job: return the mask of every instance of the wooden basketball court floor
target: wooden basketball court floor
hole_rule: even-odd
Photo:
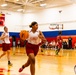
[[[74,68],[74,67],[76,64],[76,51],[75,49],[71,50],[63,50],[62,48],[59,54],[60,55],[55,55],[55,50],[45,49],[44,48],[42,53],[39,49],[39,52],[37,56],[36,57],[36,71],[35,75],[75,75]],[[13,64],[13,66],[8,66],[7,62],[7,58],[6,58],[7,56],[2,57],[0,60],[0,75],[30,75],[30,69],[29,67],[25,68],[20,74],[18,71],[21,66],[21,65],[25,63],[27,59],[27,55],[26,54],[25,49],[24,47],[18,48],[13,47],[12,49],[11,47],[11,61]],[[0,49],[0,55],[2,52],[0,47]]]

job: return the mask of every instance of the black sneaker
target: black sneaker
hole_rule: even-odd
[[[14,64],[11,63],[7,65],[11,66]]]
[[[14,65],[9,61],[8,60],[8,65],[10,66]]]

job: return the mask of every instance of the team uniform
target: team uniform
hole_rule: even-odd
[[[56,55],[58,55],[58,52],[59,54],[61,47],[62,49],[62,40],[58,40],[56,46]]]
[[[32,31],[29,31],[29,36],[27,40],[26,47],[26,51],[27,55],[30,53],[34,53],[35,57],[37,55],[39,48],[39,47],[41,43],[41,41],[39,37],[38,38],[39,32],[40,31],[36,31],[34,34]]]
[[[7,53],[8,65],[12,66],[12,63],[10,61],[10,50],[9,52],[10,48],[10,43],[9,36],[8,29],[5,25],[4,30],[4,32],[2,34],[0,38],[1,38],[2,42],[2,49],[3,53],[0,55],[0,59],[2,57]]]
[[[9,33],[5,32],[1,35],[8,36],[4,38],[3,41],[2,46],[2,50],[5,51],[10,50],[10,42],[9,37]]]
[[[32,22],[30,26],[28,27],[32,28],[30,32],[29,30],[29,35],[27,39],[26,46],[26,53],[28,57],[28,59],[26,63],[22,65],[22,66],[19,70],[19,72],[22,72],[24,68],[30,66],[30,71],[31,75],[35,75],[35,56],[37,55],[39,48],[40,45],[46,42],[44,35],[42,34],[43,33],[37,30],[38,28],[38,23],[36,22]]]

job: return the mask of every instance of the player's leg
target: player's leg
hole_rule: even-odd
[[[2,51],[4,52],[0,55],[0,59],[2,57],[6,54],[6,51]]]
[[[12,66],[12,63],[10,61],[10,50],[7,50],[7,53],[8,65]]]
[[[31,53],[27,56],[29,57],[27,61],[19,70],[19,72],[22,72],[24,68],[29,66],[30,64],[30,69],[31,75],[35,75],[35,58],[34,53]]]
[[[6,44],[7,56],[8,61],[8,65],[12,66],[12,63],[10,61],[10,44]]]
[[[6,46],[4,42],[2,45],[2,50],[3,52],[0,56],[0,58],[4,56],[5,55],[7,50],[6,51]]]
[[[19,72],[22,72],[24,68],[29,66],[30,64],[30,59],[28,58],[27,62],[24,64],[22,66],[19,70]]]
[[[31,75],[35,75],[35,58],[34,53],[30,53],[29,55],[30,63],[30,69]]]

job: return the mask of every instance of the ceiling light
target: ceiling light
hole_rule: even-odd
[[[23,9],[19,9],[16,11],[23,11]]]
[[[18,1],[20,0],[15,0]]]
[[[7,4],[3,4],[0,6],[4,7],[8,5]]]
[[[39,5],[42,7],[46,6],[46,3],[42,4]]]

